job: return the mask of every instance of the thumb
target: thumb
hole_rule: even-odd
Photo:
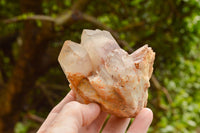
[[[100,108],[98,104],[92,103],[91,103],[87,105],[78,103],[79,102],[73,101],[65,105],[54,121],[51,125],[51,128],[49,129],[50,133],[64,133],[69,132],[78,133],[78,132],[81,127],[89,125],[93,121],[97,118],[100,112]]]

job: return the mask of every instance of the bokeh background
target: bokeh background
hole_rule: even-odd
[[[148,107],[152,109],[154,113],[154,120],[148,132],[152,133],[191,133],[200,132],[200,0],[34,0],[0,0],[0,132],[5,133],[13,132],[18,133],[35,133],[49,112],[69,91],[68,83],[58,63],[57,58],[60,50],[65,40],[71,40],[79,43],[82,29],[102,29],[110,31],[122,48],[130,52],[148,43],[156,53],[156,58],[154,66],[154,73],[151,80],[151,86],[149,89]]]

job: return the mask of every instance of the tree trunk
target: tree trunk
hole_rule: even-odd
[[[41,66],[40,68],[42,58],[47,48],[48,40],[52,35],[52,31],[49,30],[52,29],[52,23],[48,22],[43,22],[43,23],[42,27],[38,27],[36,23],[37,22],[26,21],[24,24],[24,28],[22,34],[23,45],[22,46],[20,50],[20,54],[15,66],[13,70],[13,74],[8,83],[6,89],[3,89],[0,95],[2,95],[0,100],[1,107],[0,116],[0,132],[8,132],[7,129],[9,129],[13,130],[14,124],[19,118],[19,113],[22,108],[22,101],[26,99],[26,95],[31,89],[34,85],[37,78],[39,77],[40,73],[39,74]],[[23,13],[33,12],[38,14],[40,13],[41,15],[41,0],[36,1],[28,0],[21,0],[21,8]]]

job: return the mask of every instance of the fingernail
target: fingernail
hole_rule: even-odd
[[[151,125],[153,118],[153,114],[152,110],[148,108],[144,108],[141,113],[143,113],[143,115],[141,115],[141,118],[139,118],[144,120],[144,124],[146,131],[147,132],[150,125]]]

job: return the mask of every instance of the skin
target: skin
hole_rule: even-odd
[[[40,128],[37,133],[98,133],[101,129],[106,119],[107,115],[107,113],[103,112],[101,112],[99,105],[95,103],[86,104],[82,104],[78,102],[75,101],[75,96],[73,92],[74,91],[70,91],[64,99],[56,106],[53,109],[49,114],[48,116]],[[131,125],[127,131],[127,133],[146,133],[151,123],[153,118],[153,114],[151,110],[147,108],[143,108],[136,117]],[[121,133],[125,132],[130,121],[130,118],[120,118],[115,116],[111,116],[103,130],[102,133]]]

